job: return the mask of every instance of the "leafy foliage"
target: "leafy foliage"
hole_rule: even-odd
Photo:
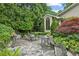
[[[74,53],[79,53],[79,48],[78,50],[79,44],[79,39],[75,38],[74,35],[69,35],[72,37],[61,37],[63,36],[54,37],[54,40],[56,44],[61,44],[65,46],[66,48]],[[73,38],[73,39],[72,40],[72,38]]]
[[[52,9],[45,4],[40,3],[42,4],[40,4],[33,4],[32,9],[31,7],[31,11],[33,11],[33,12],[36,17],[34,19],[34,30],[37,31],[43,31],[44,27],[44,23],[43,25],[44,22],[43,17],[45,16],[43,15],[50,14],[54,14],[55,16],[56,13],[50,10]]]
[[[50,13],[48,14],[52,13],[56,14],[55,13],[51,11],[51,10],[46,4],[38,3],[34,4],[34,3],[20,4],[22,3],[16,4],[2,4],[4,3],[0,4],[0,23],[4,24],[8,26],[10,26],[16,30],[25,31],[30,31],[34,29],[34,31],[43,31],[44,26],[43,28],[44,24],[43,26],[43,19],[44,15]]]
[[[59,24],[59,21],[57,19],[53,19],[53,21],[51,27],[51,34],[55,33],[54,32],[57,28]]]
[[[0,51],[0,56],[19,56],[21,53],[20,49],[18,48],[14,51],[8,48],[6,48]]]
[[[0,15],[1,16],[0,19],[1,19],[0,23],[5,24],[5,25],[13,27],[15,30],[26,30],[27,32],[27,29],[30,30],[32,29],[33,22],[32,21],[32,12],[27,8],[20,7],[16,4],[0,4],[1,9],[0,10],[1,14]],[[28,15],[27,16],[27,14],[28,14]]]
[[[1,45],[3,42],[3,44],[7,46],[7,45],[10,41],[11,36],[14,31],[11,27],[8,27],[2,24],[0,24],[0,39]]]
[[[57,44],[61,44],[65,46],[66,48],[74,53],[79,53],[79,31],[78,33],[79,29],[78,30],[79,26],[79,18],[76,18],[72,17],[74,18],[69,18],[69,20],[66,20],[63,22],[61,24],[57,29],[57,31],[55,31],[53,35],[55,43]]]
[[[58,32],[63,33],[71,34],[74,33],[79,33],[79,18],[74,18],[67,20],[63,21],[57,30]]]

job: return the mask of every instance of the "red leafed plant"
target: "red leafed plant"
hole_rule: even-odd
[[[65,33],[79,33],[79,18],[75,18],[68,20],[64,20],[61,24],[57,29],[56,31],[58,32]]]

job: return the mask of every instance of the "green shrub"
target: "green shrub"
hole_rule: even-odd
[[[23,22],[25,21],[18,21],[20,22],[16,22],[13,24],[13,28],[17,29],[18,30],[28,31],[32,29],[33,25],[33,22],[31,21]]]
[[[14,51],[8,48],[6,48],[0,51],[0,56],[20,56],[21,52],[19,48],[18,48]]]
[[[74,53],[79,53],[79,39],[74,36],[75,35],[77,35],[75,34],[73,35],[69,35],[65,37],[60,36],[56,37],[54,37],[54,42],[57,44],[61,44],[65,46],[66,48]]]
[[[4,24],[5,25],[9,26],[16,30],[25,31],[27,31],[32,30],[33,24],[33,16],[34,16],[32,11],[27,8],[26,8],[23,6],[19,7],[21,6],[18,6],[18,4],[0,4],[0,9],[1,7],[0,12],[0,23]]]
[[[4,49],[6,47],[5,43],[1,42],[0,43],[0,50]]]
[[[59,24],[59,21],[55,19],[54,19],[51,25],[51,34],[53,34],[53,33]]]
[[[10,40],[11,36],[14,31],[11,27],[8,27],[2,24],[0,24],[0,42],[1,42],[6,45],[10,42]]]
[[[44,27],[44,23],[43,25],[44,21],[43,23],[44,20],[43,19],[44,15],[49,14],[51,14],[52,12],[48,6],[44,3],[40,4],[42,3],[37,3],[31,4],[33,3],[27,4],[29,3],[25,4],[24,3],[22,4],[23,3],[17,4],[18,3],[14,4],[9,4],[1,3],[0,6],[0,23],[4,24],[8,26],[10,26],[14,29],[16,30],[27,31],[32,31],[30,30],[37,31],[43,31]],[[53,13],[56,14],[54,11]]]

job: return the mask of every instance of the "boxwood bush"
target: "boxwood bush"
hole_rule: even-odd
[[[6,46],[7,46],[7,45],[10,41],[11,36],[14,31],[11,27],[7,27],[6,25],[0,24],[0,42],[4,43],[2,44]]]

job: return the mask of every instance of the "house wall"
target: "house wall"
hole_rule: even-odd
[[[75,17],[79,17],[79,5],[77,5],[77,6],[68,11],[62,15],[61,16],[61,17],[65,17],[66,18],[74,16]]]

